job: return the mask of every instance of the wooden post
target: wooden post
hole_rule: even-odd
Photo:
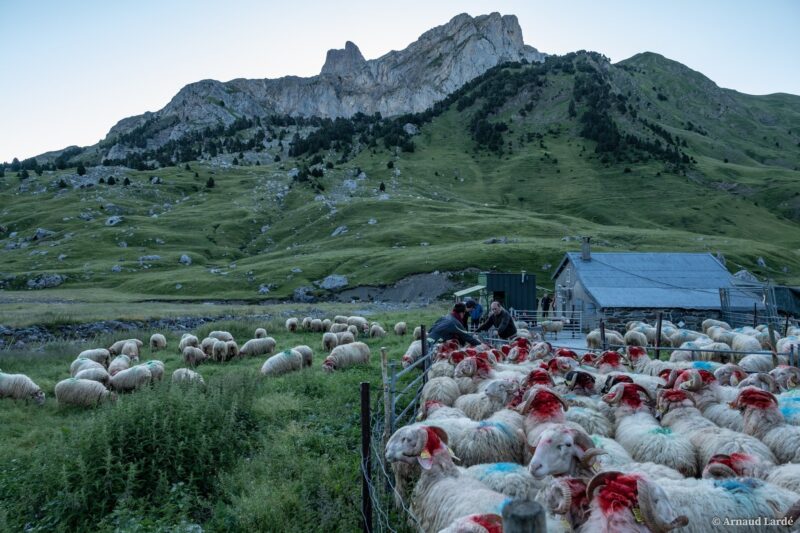
[[[389,382],[388,377],[387,354],[387,350],[385,347],[381,347],[380,351],[381,357],[381,367],[383,387],[384,415],[383,447],[385,448],[385,446],[391,436],[389,425],[387,423],[390,417],[391,401]]]
[[[757,305],[755,302],[753,305],[753,322],[752,327],[755,329],[758,324],[758,316]]]
[[[538,503],[533,501],[527,500],[514,499],[502,508],[503,533],[546,533],[546,516],[542,506]]]
[[[372,501],[370,493],[370,488],[372,480],[371,470],[370,451],[371,442],[370,407],[370,386],[369,382],[361,382],[360,386],[361,398],[361,459],[362,481],[362,514],[364,518],[363,529],[364,533],[372,533]]]
[[[787,314],[786,316],[783,335],[784,337],[788,335],[789,321],[789,315]]]
[[[605,324],[603,319],[601,319],[599,325],[600,329],[601,345],[603,351],[606,351],[608,349],[605,332]]]
[[[420,340],[421,342],[421,350],[423,361],[422,366],[423,376],[422,380],[423,386],[427,383],[428,379],[428,372],[429,362],[427,358],[428,353],[427,340],[427,334],[425,326],[421,324],[420,326],[421,330]]]
[[[656,329],[655,352],[655,358],[656,360],[660,359],[660,345],[662,329],[662,321],[663,317],[661,312],[658,312],[657,319]],[[692,356],[694,360],[694,352],[692,352]]]

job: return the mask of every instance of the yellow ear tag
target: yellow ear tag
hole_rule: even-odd
[[[601,469],[601,464],[600,466],[599,462],[595,461],[592,465],[591,468],[593,472],[598,473],[599,473]]]
[[[426,450],[423,450],[419,455],[420,458],[423,459],[429,459],[433,456]]]
[[[456,460],[460,461],[460,460],[449,447],[446,447],[447,450],[451,458]]]
[[[639,507],[633,507],[632,510],[633,515],[636,522],[640,524],[644,523],[643,517]]]
[[[572,531],[572,529],[571,525],[567,519],[566,518],[562,518],[561,523],[565,531]]]

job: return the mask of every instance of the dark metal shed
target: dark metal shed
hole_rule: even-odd
[[[499,300],[505,308],[519,310],[533,310],[537,309],[536,290],[536,277],[523,271],[519,273],[481,272],[478,277],[478,283],[485,286],[487,295],[490,300]]]

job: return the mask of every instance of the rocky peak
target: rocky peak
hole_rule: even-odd
[[[333,75],[346,77],[359,72],[364,69],[367,65],[366,61],[359,49],[353,42],[347,41],[344,49],[332,49],[327,52],[326,60],[321,71],[321,75]]]

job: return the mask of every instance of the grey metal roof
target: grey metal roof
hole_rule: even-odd
[[[568,252],[552,277],[556,278],[568,261],[573,263],[578,278],[587,292],[593,297],[601,308],[670,308],[693,309],[720,309],[719,287],[735,288],[734,278],[716,258],[708,253],[591,253],[591,261],[582,261],[580,252]],[[737,290],[731,292],[731,308],[752,310],[754,303],[759,307],[764,308],[760,298]]]

